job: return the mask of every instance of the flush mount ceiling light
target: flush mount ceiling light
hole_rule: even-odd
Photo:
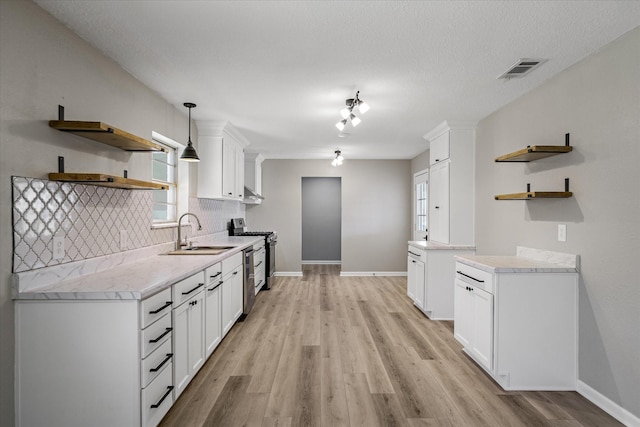
[[[337,123],[336,122],[336,126],[342,133],[348,121],[351,121],[352,126],[357,126],[362,120],[354,114],[353,110],[356,109],[359,113],[363,114],[367,112],[370,108],[368,104],[359,99],[359,91],[357,91],[355,98],[350,98],[345,101],[346,107],[341,110],[340,113],[343,119]]]
[[[191,162],[199,162],[200,160],[193,145],[190,137],[191,123],[191,109],[196,107],[196,104],[187,102],[187,103],[182,104],[189,109],[189,134],[187,146],[183,151],[182,155],[180,156],[180,160]]]
[[[337,166],[342,165],[344,159],[342,155],[340,150],[336,150],[335,152],[335,156],[336,155],[331,164],[334,166]]]

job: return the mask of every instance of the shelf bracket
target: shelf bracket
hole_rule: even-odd
[[[565,146],[570,146],[570,135],[571,134],[567,133],[565,135]]]
[[[569,178],[565,178],[565,190],[563,191],[567,192],[571,191],[569,189]],[[567,135],[568,137],[568,134]]]
[[[64,121],[65,111],[65,107],[61,105],[58,105],[58,120],[60,121]]]
[[[63,156],[59,156],[58,159],[58,173],[64,173],[64,158]]]

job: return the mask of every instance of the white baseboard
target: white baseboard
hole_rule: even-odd
[[[315,260],[317,261],[309,260],[304,260],[300,262],[302,263],[300,264],[307,265],[314,265],[318,264],[327,265],[341,265],[341,260],[332,260],[334,261],[328,260]]]
[[[296,272],[286,272],[278,271],[274,273],[275,276],[279,276],[298,277],[302,277],[303,275],[304,274],[300,271]]]
[[[628,427],[640,427],[640,418],[636,416],[627,410],[600,393],[582,381],[578,380],[577,383],[577,392]]]
[[[400,271],[392,272],[384,272],[380,271],[370,272],[359,272],[341,271],[340,274],[341,277],[354,276],[380,276],[384,277],[397,276],[407,276],[407,272]]]

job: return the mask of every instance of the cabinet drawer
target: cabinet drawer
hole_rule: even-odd
[[[177,307],[203,289],[205,285],[204,271],[201,271],[173,285],[173,308]]]
[[[450,154],[450,138],[449,140],[450,133],[447,131],[430,142],[430,164],[432,165],[439,162],[449,158]]]
[[[167,364],[171,363],[173,358],[172,349],[172,339],[169,338],[147,357],[142,360],[141,371],[141,382],[143,389],[160,374]]]
[[[167,363],[160,373],[146,388],[142,389],[141,397],[142,407],[142,424],[144,427],[157,425],[172,406],[174,401],[173,396],[172,363]]]
[[[167,289],[142,301],[141,305],[140,320],[141,328],[145,328],[152,323],[171,311],[172,302],[171,295],[171,289],[167,287]]]
[[[254,252],[254,267],[255,269],[264,268],[265,261],[266,257],[266,253],[264,249],[263,250],[256,252]]]
[[[222,266],[222,271],[223,277],[237,268],[237,267],[242,265],[243,261],[243,256],[242,252],[240,252],[226,259],[221,262]]]
[[[253,247],[254,251],[259,251],[265,247],[265,241],[263,240],[258,243],[254,244]]]
[[[167,339],[171,338],[172,325],[171,318],[168,312],[167,314],[157,321],[149,326],[141,332],[142,337],[141,342],[141,350],[142,358],[146,358],[151,352],[162,345]]]
[[[222,263],[218,263],[208,268],[205,271],[205,279],[207,284],[210,285],[214,284],[218,282],[222,279]]]
[[[483,289],[488,292],[493,293],[494,289],[494,277],[492,273],[476,268],[460,262],[456,262],[456,277],[466,283],[472,285],[477,288]]]

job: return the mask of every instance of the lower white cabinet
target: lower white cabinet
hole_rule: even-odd
[[[260,242],[253,245],[254,253],[254,278],[255,294],[257,295],[262,288],[265,284],[265,270],[266,256],[265,241]]]
[[[174,399],[177,399],[204,363],[205,353],[204,328],[205,324],[204,279],[203,273],[197,273],[203,286],[198,286],[189,298],[173,309],[173,337],[174,359],[173,365],[174,371]],[[180,288],[180,282],[174,286],[174,291]],[[180,294],[186,292],[179,290]]]
[[[507,257],[465,257],[456,262],[454,336],[464,346],[464,351],[482,367],[506,390],[575,390],[577,381],[577,335],[578,273],[562,267],[555,269],[546,261],[539,270],[531,260],[523,264],[521,258],[515,263],[500,267]],[[518,268],[524,264],[528,268]]]
[[[475,248],[471,246],[452,246],[424,241],[409,242],[408,251],[408,266],[407,293],[417,307],[432,320],[450,320],[454,318],[454,268],[455,264],[454,255],[474,255]]]
[[[223,338],[227,334],[242,314],[243,308],[243,284],[242,265],[240,265],[223,277],[222,290],[222,332]]]
[[[207,358],[212,354],[221,341],[222,337],[222,320],[221,316],[222,306],[222,279],[221,262],[205,270],[205,276],[208,281],[205,291],[205,353]]]

